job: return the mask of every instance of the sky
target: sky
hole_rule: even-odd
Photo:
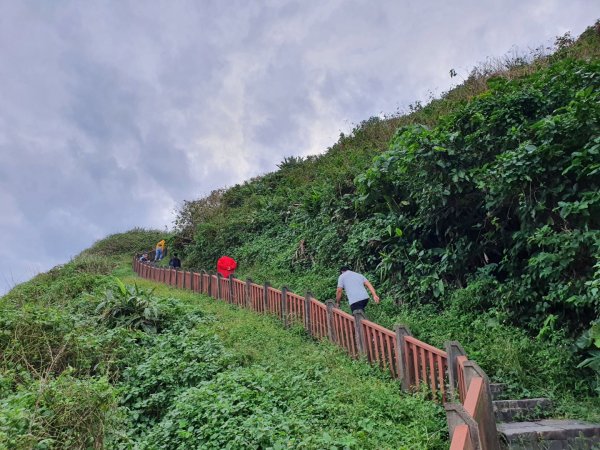
[[[0,0],[0,236],[0,295],[17,284],[70,259],[102,237],[136,227],[171,229],[178,204],[207,195],[211,190],[232,185],[274,170],[284,157],[322,153],[361,120],[405,110],[416,101],[424,102],[466,78],[474,65],[489,58],[552,44],[555,37],[569,31],[576,36],[600,17],[600,3],[596,0],[438,0],[289,0],[100,1],[96,2]],[[459,76],[450,78],[449,70],[454,69]]]

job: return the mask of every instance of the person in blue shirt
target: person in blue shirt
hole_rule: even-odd
[[[379,297],[371,283],[362,274],[351,271],[346,265],[340,269],[340,274],[338,281],[336,295],[336,303],[339,308],[343,290],[345,291],[351,310],[353,311],[366,308],[369,298],[366,288],[371,292],[374,301],[377,305],[380,301]]]

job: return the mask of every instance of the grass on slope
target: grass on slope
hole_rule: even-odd
[[[316,344],[299,328],[284,330],[275,318],[263,316],[202,296],[160,285],[156,292],[161,295],[175,296],[182,301],[200,305],[203,312],[217,318],[202,325],[206,335],[216,335],[226,349],[236,356],[240,364],[225,371],[199,389],[191,389],[181,396],[181,401],[150,434],[149,442],[160,445],[203,445],[207,447],[222,448],[229,445],[253,448],[443,448],[446,437],[444,413],[439,406],[420,397],[403,394],[397,383],[363,362],[351,360],[338,349],[325,342]],[[154,283],[126,277],[125,282],[149,286]],[[189,427],[203,432],[189,435],[185,432]]]

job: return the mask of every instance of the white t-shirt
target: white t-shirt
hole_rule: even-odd
[[[348,270],[339,275],[337,288],[343,288],[345,291],[350,305],[352,304],[370,298],[364,284],[367,279],[361,274]]]

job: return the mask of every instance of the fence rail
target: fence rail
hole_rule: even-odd
[[[379,365],[382,369],[390,371],[393,377],[397,377],[398,372],[397,368],[398,352],[396,344],[396,334],[393,332],[377,324],[364,319],[361,323],[365,335],[366,353],[368,360],[372,363]]]
[[[226,278],[213,274],[158,268],[134,258],[133,269],[140,277],[205,294],[257,312],[273,314],[281,319],[285,326],[300,324],[316,339],[328,339],[342,348],[353,358],[363,356],[371,363],[378,366],[395,378],[401,380],[404,390],[416,389],[425,384],[435,398],[445,403],[451,438],[451,450],[498,450],[499,448],[487,376],[474,362],[469,360],[458,343],[446,343],[446,351],[436,348],[413,337],[407,328],[400,325],[393,331],[366,319],[362,311],[349,314],[335,307],[331,300],[325,304],[308,294],[304,297],[284,289],[278,290],[268,284],[260,285],[249,280],[245,282],[233,277]],[[450,403],[456,393],[460,404]]]
[[[445,375],[447,371],[447,353],[410,336],[405,337],[406,347],[406,365],[409,369],[409,384],[413,385],[426,384],[432,391],[435,396],[439,391],[443,400],[446,400],[446,384]]]
[[[355,328],[355,321],[353,316],[345,312],[338,309],[333,309],[334,341],[348,352],[350,356],[355,357],[358,355],[358,350],[356,345]]]

